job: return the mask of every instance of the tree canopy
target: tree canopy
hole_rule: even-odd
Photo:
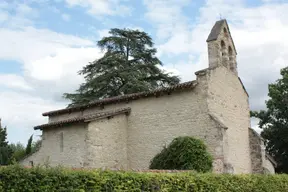
[[[97,44],[102,51],[105,51],[104,56],[92,62],[91,62],[78,72],[79,75],[83,75],[85,80],[76,91],[76,93],[64,93],[63,97],[71,101],[71,103],[68,107],[83,104],[89,103],[90,101],[120,95],[152,90],[158,88],[177,84],[180,80],[179,77],[170,74],[159,68],[159,66],[162,66],[162,62],[156,57],[157,50],[153,46],[154,44],[151,37],[147,33],[137,30],[112,28],[109,32],[110,36],[102,38]]]
[[[259,127],[262,128],[261,136],[264,138],[267,152],[274,157],[278,165],[275,172],[284,173],[288,173],[288,67],[281,69],[280,75],[283,76],[274,83],[268,85],[268,89],[269,91],[268,96],[270,97],[266,102],[266,110],[256,111],[251,111],[251,116],[259,119]]]
[[[27,142],[26,149],[25,146],[21,143],[14,144],[12,143],[9,145],[12,151],[11,161],[12,160],[17,162],[21,160],[27,156],[34,153],[41,147],[41,143],[42,141],[41,139],[34,142],[33,141],[33,135],[31,135]]]

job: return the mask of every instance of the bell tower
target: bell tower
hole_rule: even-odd
[[[229,28],[227,21],[224,19],[216,22],[211,31],[206,41],[208,45],[208,46],[209,68],[213,68],[217,67],[222,66],[226,67],[238,76],[237,65],[236,57],[237,53],[236,50]]]

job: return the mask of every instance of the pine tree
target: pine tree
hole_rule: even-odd
[[[7,165],[9,164],[11,159],[12,151],[9,146],[8,144],[7,137],[7,131],[6,126],[4,129],[1,124],[1,118],[0,120],[0,165]]]
[[[64,98],[71,100],[71,104],[68,106],[73,106],[81,104],[85,104],[93,100],[132,93],[152,90],[158,88],[177,84],[180,80],[178,76],[173,76],[169,73],[166,73],[158,67],[162,66],[162,62],[156,57],[157,50],[153,47],[153,43],[151,37],[147,33],[136,30],[114,28],[109,31],[110,36],[102,38],[97,45],[106,52],[103,57],[92,62],[91,62],[79,71],[79,75],[84,75],[85,83],[81,84],[76,93],[64,93]]]

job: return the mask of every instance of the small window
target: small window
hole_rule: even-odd
[[[221,44],[221,48],[224,49],[225,47],[225,43],[222,39]]]
[[[64,135],[62,131],[60,134],[60,151],[63,152],[64,144]]]
[[[232,57],[233,53],[231,46],[229,46],[228,51],[230,57],[231,55]]]
[[[225,43],[222,39],[221,44],[221,55],[224,56],[226,55],[225,51],[226,47]]]
[[[223,28],[224,34],[227,38],[228,34],[227,29],[225,27]]]

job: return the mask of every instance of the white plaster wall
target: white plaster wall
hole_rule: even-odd
[[[87,149],[87,154],[85,164],[86,167],[102,168],[105,167],[121,169],[128,169],[127,148],[127,117],[125,114],[121,114],[115,116],[110,119],[105,118],[95,121],[90,122],[88,126]]]
[[[235,173],[251,173],[251,162],[249,144],[249,133],[250,121],[249,110],[248,97],[243,89],[241,84],[237,76],[225,67],[219,67],[212,70],[206,74],[209,76],[208,103],[209,111],[223,121],[228,128],[227,132],[228,150],[228,162],[232,164]]]
[[[42,144],[40,150],[27,158],[20,162],[23,165],[30,166],[30,161],[34,161],[34,165],[42,165],[47,163],[51,166],[64,165],[68,167],[83,167],[84,160],[86,151],[86,146],[85,142],[87,130],[87,127],[83,124],[79,124],[77,125],[73,125],[60,128],[47,129],[43,131],[42,140]],[[61,133],[63,133],[63,151],[61,151],[61,137]]]

